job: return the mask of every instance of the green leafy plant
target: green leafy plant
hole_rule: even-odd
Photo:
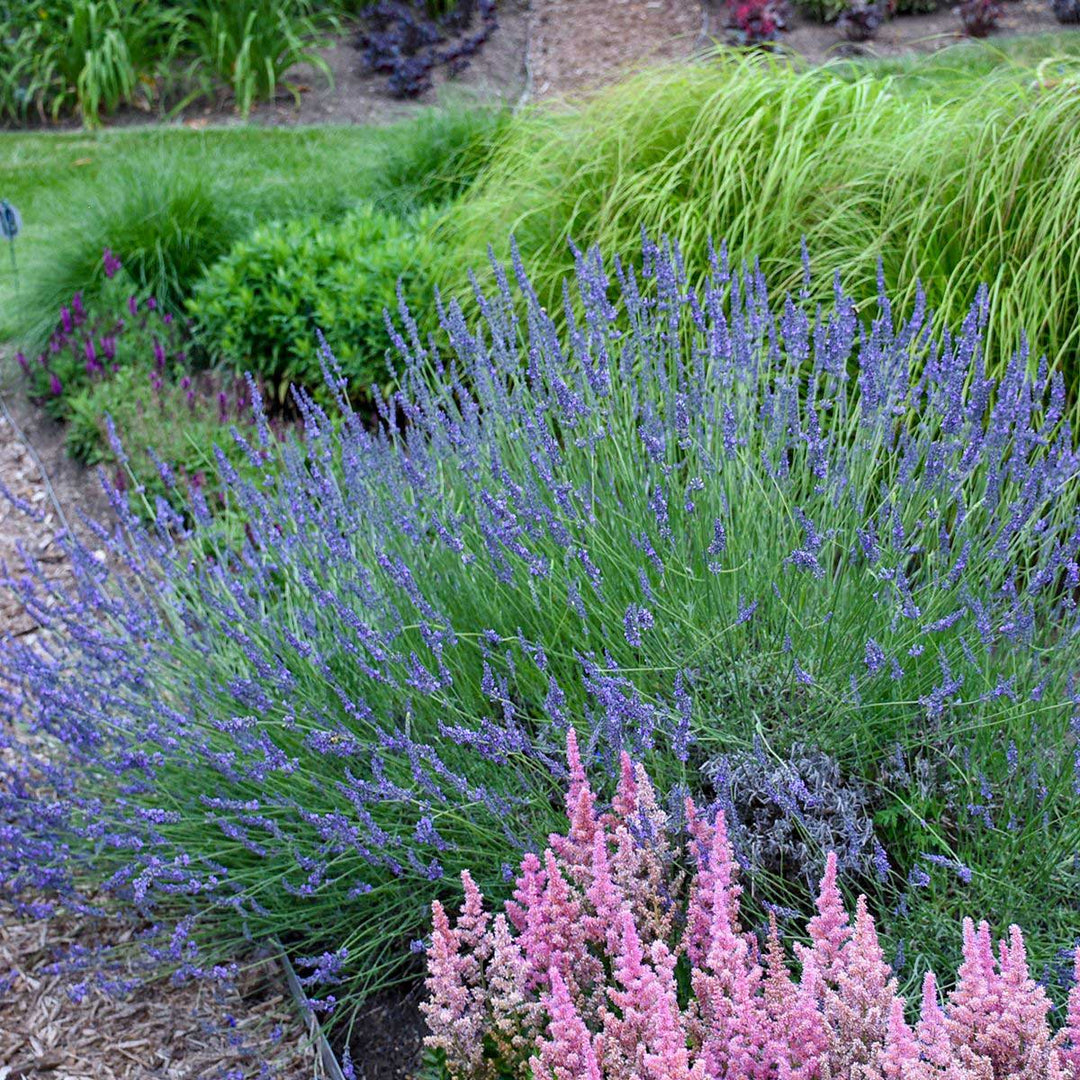
[[[63,112],[74,107],[89,127],[98,125],[102,112],[113,112],[120,104],[153,103],[158,95],[158,77],[166,71],[182,35],[186,17],[181,9],[144,0],[121,3],[116,0],[54,0],[50,3],[30,4],[0,14],[0,114],[21,120],[32,110],[55,119]]]
[[[331,225],[313,218],[265,225],[237,244],[199,282],[188,305],[200,344],[210,354],[264,379],[279,402],[285,401],[291,383],[318,389],[323,381],[316,330],[324,330],[335,341],[335,353],[349,379],[360,393],[373,383],[387,383],[385,311],[396,311],[398,282],[405,297],[415,301],[423,296],[431,250],[417,226],[367,206]]]
[[[284,80],[285,73],[297,64],[306,63],[320,71],[329,81],[332,77],[329,66],[311,47],[318,37],[319,26],[306,0],[291,3],[286,0],[249,0],[241,4],[233,0],[201,0],[192,14],[190,40],[196,56],[192,72],[207,71],[231,88],[240,115],[247,117],[255,101],[273,99],[279,87],[289,90],[298,102],[300,92],[297,84]]]

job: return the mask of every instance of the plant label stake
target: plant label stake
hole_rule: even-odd
[[[21,230],[21,218],[16,208],[7,200],[3,198],[0,202],[0,238],[5,239],[9,242],[10,255],[16,290],[19,290],[19,282],[15,249],[15,239]]]

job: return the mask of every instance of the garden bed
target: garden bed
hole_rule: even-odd
[[[341,68],[342,81],[322,92],[313,77],[297,111],[289,100],[255,107],[254,126],[241,130],[225,101],[187,113],[191,128],[221,123],[228,131],[136,132],[47,139],[15,135],[12,176],[26,197],[27,232],[22,241],[36,271],[53,272],[48,254],[61,229],[50,220],[32,154],[56,155],[56,175],[113,176],[111,154],[138,156],[149,202],[235,208],[234,217],[196,216],[204,261],[192,260],[168,318],[199,310],[182,304],[209,292],[231,331],[214,339],[235,343],[226,363],[262,363],[276,424],[316,417],[305,447],[259,458],[254,473],[232,478],[224,461],[215,512],[201,515],[177,491],[173,518],[157,504],[161,532],[148,523],[148,500],[127,523],[134,550],[116,536],[92,545],[92,559],[136,567],[160,602],[124,609],[129,574],[106,590],[93,585],[99,567],[88,558],[81,565],[84,605],[55,611],[60,661],[51,669],[13,650],[7,684],[36,687],[45,731],[65,782],[29,800],[10,799],[14,857],[34,866],[34,840],[52,844],[56,822],[35,819],[33,805],[57,805],[75,851],[90,831],[82,828],[82,785],[102,784],[102,825],[123,842],[96,846],[83,865],[119,883],[116,902],[143,899],[127,883],[192,855],[193,874],[179,888],[196,922],[237,900],[238,918],[223,938],[220,927],[199,925],[201,955],[248,956],[248,941],[270,953],[284,939],[306,992],[338,1023],[330,1033],[345,1062],[369,1080],[404,1080],[420,1060],[422,1025],[416,954],[430,948],[428,900],[457,903],[457,872],[468,865],[494,899],[507,890],[518,847],[563,824],[552,820],[552,777],[567,718],[595,728],[594,771],[612,775],[616,746],[634,746],[664,773],[665,795],[687,780],[695,797],[735,800],[729,767],[761,796],[750,813],[732,806],[753,888],[780,911],[795,879],[762,859],[757,838],[783,830],[787,813],[801,822],[826,805],[800,769],[797,741],[809,727],[829,747],[814,758],[818,779],[845,804],[855,840],[845,887],[866,889],[908,998],[929,954],[940,971],[952,971],[957,906],[1023,922],[1034,965],[1057,964],[1052,950],[1070,942],[1076,896],[1069,858],[1077,848],[1070,759],[1042,751],[1022,703],[1047,695],[1044,743],[1068,747],[1061,705],[1070,661],[1044,663],[1023,651],[1019,626],[1028,615],[1008,603],[991,527],[965,507],[938,507],[928,463],[946,450],[958,475],[969,467],[967,449],[999,421],[985,414],[975,366],[963,367],[985,347],[989,370],[1000,375],[1019,325],[1064,350],[1073,339],[1053,336],[1071,306],[1070,282],[1053,279],[1042,248],[1007,284],[996,283],[989,308],[991,336],[980,338],[982,301],[972,311],[967,290],[1009,259],[994,255],[1072,202],[1060,159],[1069,155],[1069,79],[1050,84],[1019,66],[982,84],[958,61],[973,110],[935,110],[904,95],[923,92],[919,78],[873,86],[873,78],[846,69],[795,71],[746,59],[673,67],[618,90],[579,113],[538,108],[476,134],[471,170],[459,171],[462,155],[434,151],[464,137],[437,126],[368,130],[329,127],[334,122],[379,122],[414,107],[391,99],[374,76],[357,76],[357,55],[348,43],[322,54]],[[558,370],[562,323],[547,325],[557,308],[568,234],[634,260],[638,254],[648,288],[675,288],[677,274],[655,248],[634,253],[640,229],[683,239],[691,280],[704,273],[705,231],[718,219],[761,231],[733,239],[734,261],[764,250],[774,299],[789,288],[810,310],[831,294],[831,271],[840,266],[857,287],[839,298],[828,332],[812,338],[829,379],[856,362],[842,348],[858,318],[872,318],[874,257],[900,215],[881,213],[882,226],[855,235],[847,262],[836,260],[851,225],[878,221],[874,182],[888,195],[907,190],[874,170],[906,132],[933,121],[936,141],[954,148],[961,182],[969,160],[1012,185],[985,183],[979,192],[1017,191],[1007,223],[982,205],[968,214],[946,187],[933,192],[940,204],[986,228],[986,243],[956,243],[966,250],[959,283],[947,294],[950,320],[958,331],[966,314],[954,372],[952,359],[927,363],[931,391],[924,413],[953,396],[963,405],[964,438],[951,411],[939,419],[949,445],[913,419],[915,497],[887,503],[861,527],[877,487],[867,487],[857,512],[839,495],[848,482],[824,465],[844,462],[856,428],[832,421],[838,401],[873,423],[909,408],[907,377],[887,365],[853,381],[851,398],[823,377],[796,423],[800,433],[764,430],[767,409],[751,407],[758,393],[774,401],[772,375],[721,402],[717,379],[687,397],[638,378],[632,351],[615,367]],[[481,437],[467,453],[491,456],[481,469],[444,436],[475,422],[460,383],[438,387],[445,418],[413,403],[404,406],[413,421],[407,453],[395,440],[395,419],[380,451],[364,432],[371,425],[373,401],[339,428],[303,402],[287,413],[282,392],[292,378],[330,398],[307,354],[303,370],[295,345],[308,299],[337,289],[344,303],[319,317],[342,360],[349,363],[354,336],[373,352],[358,369],[363,378],[387,353],[382,323],[354,330],[348,313],[393,303],[393,283],[402,279],[392,241],[420,253],[424,288],[445,284],[449,296],[456,272],[473,265],[482,271],[487,243],[501,244],[514,227],[538,296],[530,294],[530,379],[491,388],[459,339],[458,367],[476,385]],[[45,966],[55,946],[92,946],[116,938],[90,919],[0,924],[0,983],[14,1004],[16,1041],[30,1043],[31,1057],[0,1042],[0,1080],[67,1069],[71,1076],[104,1075],[106,1066],[86,1062],[116,1046],[144,1073],[154,1067],[170,1078],[230,1072],[229,1052],[261,1053],[250,1038],[230,1046],[231,1034],[285,1023],[290,1014],[282,972],[272,965],[255,969],[229,998],[160,982],[118,1005],[91,994],[72,1001]],[[502,75],[491,49],[505,22],[471,69],[479,93],[514,101],[522,47],[531,18],[535,97],[574,93],[624,70],[702,49],[719,13],[662,1],[605,5],[561,0],[516,11],[518,39],[507,37]],[[0,508],[0,558],[17,567],[20,541],[45,565],[44,580],[68,583],[55,535],[80,510],[108,519],[95,475],[64,458],[63,430],[22,400],[12,422],[0,423],[0,480],[35,514]],[[58,413],[80,377],[109,389],[99,359],[113,323],[81,320],[82,288],[69,287],[49,343],[27,362],[39,401]],[[1051,491],[1049,477],[1073,468],[1065,436],[1048,420],[1019,444],[1050,447],[1055,457],[1031,482],[1048,508],[1042,518],[1019,517],[1013,545],[1050,561],[1039,573],[1064,576],[1052,539],[1072,545],[1066,517],[1075,488]],[[149,299],[164,294],[135,276],[115,297],[86,295],[132,328],[147,312],[156,312],[143,328],[162,350],[161,370],[129,360],[144,390],[165,373],[163,305]],[[934,48],[957,39],[954,15],[902,16],[865,47],[883,56]],[[341,267],[353,283],[375,244],[355,227],[371,214],[386,233],[389,293],[353,299],[329,274]],[[737,309],[732,299],[733,343],[710,335],[711,364],[762,349],[760,313]],[[851,51],[835,31],[796,19],[783,44],[817,61]],[[604,419],[586,457],[586,438],[542,441],[530,422],[517,460],[519,416],[559,417],[561,436],[579,423],[579,414]],[[875,567],[883,557],[915,576],[922,611],[896,609]],[[910,290],[924,262],[896,277],[896,248],[886,248],[881,275],[903,319],[918,307]],[[593,306],[588,325],[606,352],[628,350],[617,314]],[[514,520],[520,491],[540,496],[550,526],[521,531]],[[268,279],[287,282],[293,307],[241,308]],[[835,234],[826,215],[783,219],[783,209],[818,205],[790,191],[839,199]],[[25,644],[37,624],[10,589],[3,625]],[[500,352],[497,371],[516,371],[519,358],[496,318],[481,339]],[[755,217],[710,217],[723,199],[753,205],[745,193],[775,192]],[[542,580],[553,568],[568,576],[546,599],[518,588],[514,567]],[[127,1027],[80,1044],[62,1037],[85,1016]],[[157,224],[126,240],[128,274],[155,249]],[[246,190],[187,186],[191,175],[232,171],[245,177]],[[1040,382],[1034,411],[1041,419],[1063,410],[1066,390]],[[91,257],[109,266],[112,235],[62,225],[85,240]],[[170,148],[187,173],[168,184],[146,149]],[[587,308],[610,284],[598,267],[578,266]],[[781,337],[808,357],[812,342],[794,313],[784,315]],[[311,1069],[314,1052],[294,1015],[291,1038],[299,1068]],[[1025,30],[1038,6],[1023,0],[1006,8],[1006,23]],[[602,512],[578,518],[566,497],[595,498],[598,465]],[[814,274],[797,259],[803,219],[820,228],[809,238]],[[1066,614],[1044,595],[1034,621],[1041,642],[1047,622]],[[974,491],[1002,463],[988,453],[965,483]],[[861,480],[896,469],[893,451],[868,460]],[[1076,251],[1078,234],[1063,216],[1054,253]],[[200,561],[196,552],[242,544],[244,558]],[[703,476],[683,475],[686,450],[699,437]],[[499,413],[525,383],[536,397],[521,412]],[[813,858],[845,842],[815,826]],[[915,205],[935,217],[917,176],[902,210]],[[578,535],[579,555],[563,559],[564,515]],[[802,399],[783,369],[774,373],[795,414]],[[874,397],[878,374],[888,368],[892,395],[887,409]],[[30,712],[8,691],[6,712],[20,730]],[[550,458],[555,482],[537,490],[527,459],[537,470]],[[138,203],[113,208],[112,220],[146,222]],[[204,455],[213,438],[189,422],[182,427]],[[1033,279],[1038,300],[1063,295],[1043,320],[1028,290]],[[501,760],[505,738],[523,766],[511,777]],[[255,130],[258,124],[327,123],[301,131]],[[249,343],[237,330],[278,333],[270,345]],[[464,815],[439,783],[453,783],[471,807]],[[382,186],[356,179],[361,166],[385,173]],[[607,512],[606,490],[626,493],[618,514]],[[454,211],[476,214],[455,242]],[[698,387],[698,371],[681,366],[677,385]],[[419,101],[438,100],[452,84],[436,74],[436,87]],[[979,571],[958,589],[971,546]],[[1020,143],[1024,168],[1009,169],[1008,147]],[[393,734],[368,718],[405,717]],[[253,441],[260,432],[246,407],[242,432]],[[762,496],[761,467],[783,498]],[[244,599],[257,591],[265,608],[254,618]],[[33,735],[17,751],[43,762]],[[420,485],[416,461],[440,466]],[[160,227],[160,236],[195,236],[194,229]],[[179,386],[185,352],[169,351]],[[217,434],[241,416],[223,407]],[[1011,459],[1008,486],[1030,463]],[[914,942],[921,954],[904,965],[904,941]],[[293,1050],[276,1039],[289,1078]],[[994,145],[979,152],[973,133],[989,133]],[[177,1046],[176,1015],[192,1015]],[[846,193],[863,193],[853,212],[844,212]],[[1017,396],[1018,366],[1001,392]],[[412,392],[427,376],[414,358]],[[232,506],[232,534],[215,531]],[[172,929],[173,905],[161,904],[161,919]],[[839,166],[854,162],[863,172],[851,178]],[[648,330],[636,344],[667,341]],[[505,416],[506,446],[492,417]],[[331,483],[314,489],[326,462]],[[116,476],[125,455],[105,459]],[[703,390],[719,395],[700,413]],[[882,836],[871,866],[869,838]],[[366,625],[380,612],[392,612],[378,627]],[[672,310],[700,311],[680,298]],[[173,1015],[173,1030],[161,1030],[161,1018]],[[741,326],[759,338],[748,345]]]
[[[725,22],[730,5],[711,0],[702,5],[671,0],[533,0],[530,54],[535,97],[540,98],[571,94],[609,83],[627,74],[653,64],[690,58],[725,41]],[[798,7],[789,6],[788,26],[775,43],[776,51],[802,61],[821,63],[853,56],[892,58],[935,51],[967,40],[952,3],[944,3],[934,12],[897,15],[882,25],[873,41],[857,45],[845,40],[836,25],[814,21]],[[1006,0],[998,30],[989,40],[1041,33],[1071,33],[1056,20],[1046,0]]]
[[[387,75],[366,70],[355,44],[356,28],[349,26],[331,46],[316,51],[331,72],[331,81],[307,64],[290,71],[286,77],[302,88],[298,104],[288,92],[280,92],[272,102],[259,102],[252,110],[250,121],[260,125],[285,126],[318,124],[337,125],[363,125],[392,123],[415,114],[417,108],[463,100],[483,105],[514,105],[526,89],[526,61],[530,16],[526,0],[505,0],[498,7],[498,28],[461,73],[451,76],[444,67],[434,69],[432,89],[415,98],[397,98],[387,91]],[[196,105],[184,110],[177,119],[189,127],[244,123],[225,96],[215,103]],[[107,120],[108,127],[156,123],[157,117],[137,110],[123,109]]]

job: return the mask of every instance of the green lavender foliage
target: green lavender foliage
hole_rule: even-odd
[[[407,939],[423,934],[431,896],[451,894],[463,866],[494,896],[516,845],[539,845],[558,820],[561,744],[568,722],[609,775],[619,748],[645,760],[663,791],[708,793],[704,764],[751,749],[778,761],[810,733],[847,782],[871,788],[875,829],[892,865],[861,874],[893,952],[906,939],[905,990],[915,990],[924,966],[955,967],[956,921],[972,909],[1027,926],[1032,960],[1040,967],[1074,928],[1080,824],[1074,786],[1078,466],[1060,377],[1029,378],[1020,352],[997,390],[982,377],[985,293],[947,345],[928,343],[924,311],[894,312],[885,297],[862,327],[848,296],[819,311],[811,294],[769,301],[760,276],[733,277],[719,261],[707,288],[691,298],[676,261],[649,246],[644,275],[616,287],[597,257],[582,258],[569,294],[588,317],[561,332],[524,278],[489,297],[479,327],[448,307],[439,362],[414,340],[401,393],[375,433],[351,410],[330,417],[301,395],[306,434],[271,469],[256,442],[246,480],[221,457],[219,485],[243,522],[241,551],[196,502],[189,539],[175,546],[168,507],[154,530],[129,517],[113,538],[117,564],[139,566],[136,589],[81,555],[79,598],[50,608],[58,642],[48,662],[15,643],[4,654],[15,730],[46,731],[59,752],[37,799],[8,798],[10,880],[61,890],[79,888],[182,918],[205,966],[249,936],[284,939],[302,956],[340,956],[333,993],[344,1006],[408,969]],[[793,902],[790,882],[751,874],[747,902]],[[40,761],[31,736],[25,771]]]

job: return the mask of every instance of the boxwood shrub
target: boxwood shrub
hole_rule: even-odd
[[[261,377],[280,403],[286,399],[291,383],[317,389],[323,385],[316,330],[332,331],[336,355],[354,390],[362,395],[369,386],[388,382],[385,310],[396,310],[398,284],[407,301],[417,302],[425,291],[425,268],[431,261],[422,217],[407,221],[365,205],[336,223],[311,218],[265,224],[237,244],[212,267],[196,287],[189,306],[201,345],[215,361],[220,360]]]

